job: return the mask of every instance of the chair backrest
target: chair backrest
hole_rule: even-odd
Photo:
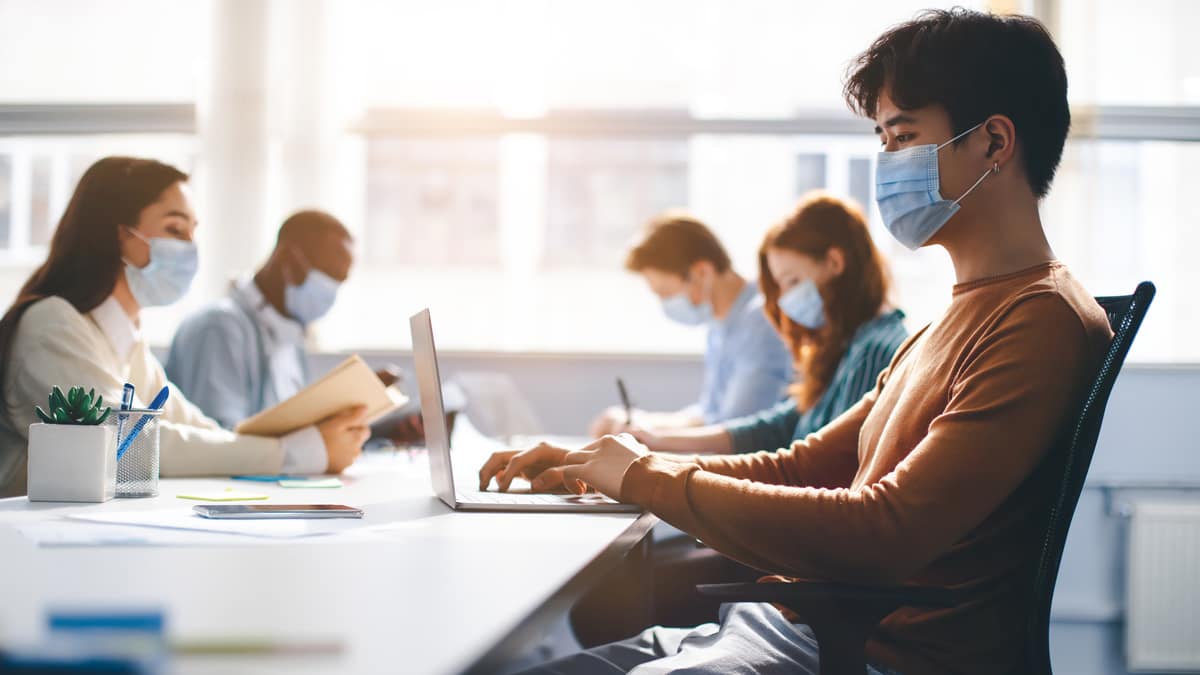
[[[1050,675],[1049,628],[1050,610],[1058,572],[1068,532],[1094,453],[1108,399],[1132,342],[1155,294],[1155,286],[1149,282],[1141,282],[1132,295],[1095,298],[1107,313],[1114,336],[1092,384],[1087,391],[1078,415],[1068,423],[1061,437],[1066,453],[1058,457],[1063,469],[1050,509],[1034,583],[1034,608],[1027,626],[1028,661],[1030,674]]]

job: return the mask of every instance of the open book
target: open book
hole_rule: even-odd
[[[349,407],[366,404],[368,423],[407,403],[407,398],[398,389],[386,387],[371,368],[358,356],[354,354],[328,373],[288,399],[239,423],[236,428],[237,433],[260,436],[278,437],[317,423]]]

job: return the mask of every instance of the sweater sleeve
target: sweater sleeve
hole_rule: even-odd
[[[723,553],[759,569],[778,574],[861,583],[898,583],[906,580],[973,530],[1017,488],[1047,452],[1088,368],[1090,347],[1082,322],[1061,297],[1041,294],[1019,304],[967,355],[951,383],[946,407],[929,425],[926,435],[894,469],[877,481],[854,488],[800,487],[813,447],[825,453],[830,427],[769,460],[761,454],[745,456],[739,471],[717,472],[711,462],[665,462],[651,454],[638,460],[627,470],[622,486],[622,499],[642,506]],[[847,429],[862,419],[862,402],[830,426],[839,446],[846,442]]]
[[[10,424],[24,436],[27,425],[33,421],[33,405],[44,403],[51,386],[93,388],[104,397],[106,406],[118,406],[126,378],[106,365],[102,355],[103,345],[90,335],[89,321],[61,298],[49,298],[30,308],[19,323],[12,361],[13,379],[6,392]],[[160,466],[162,476],[278,473],[283,461],[283,450],[279,439],[240,436],[221,429],[172,388],[160,422]],[[141,405],[168,382],[159,364],[142,342],[132,371],[140,371],[136,384]]]
[[[793,443],[790,448],[777,451],[766,451],[737,455],[717,455],[698,458],[692,463],[706,472],[736,478],[777,485],[802,485],[835,486],[849,485],[857,469],[857,441],[860,429],[875,400],[873,391],[852,408],[825,427],[801,440]]]
[[[279,473],[284,463],[285,450],[281,439],[237,434],[224,429],[215,421],[208,417],[168,381],[161,365],[147,348],[143,355],[146,373],[152,382],[151,389],[156,391],[165,385],[171,387],[171,394],[166,405],[160,431],[161,472],[165,476],[261,474]]]
[[[793,440],[795,428],[800,418],[800,413],[795,402],[789,399],[767,410],[754,415],[732,420],[724,425],[732,440],[733,453],[741,453],[782,448],[788,446]]]

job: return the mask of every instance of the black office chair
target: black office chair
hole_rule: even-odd
[[[1108,316],[1114,335],[1094,382],[1084,397],[1079,414],[1063,430],[1062,441],[1065,451],[1046,458],[1062,464],[1062,476],[1049,513],[1033,586],[1033,609],[1025,627],[1027,672],[1031,675],[1050,675],[1049,622],[1054,589],[1068,531],[1093,456],[1108,398],[1133,340],[1156,292],[1153,283],[1141,282],[1131,296],[1096,297]],[[801,580],[791,583],[738,583],[698,585],[699,593],[726,601],[774,602],[793,610],[813,631],[819,643],[822,675],[866,673],[865,646],[868,638],[881,620],[901,607],[953,607],[960,599],[949,589],[922,587],[880,588]]]

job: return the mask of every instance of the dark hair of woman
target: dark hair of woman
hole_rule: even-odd
[[[91,311],[111,295],[123,268],[121,256],[119,230],[121,226],[136,227],[143,210],[158,200],[164,191],[173,185],[188,180],[188,175],[171,166],[154,160],[125,157],[106,157],[92,164],[81,178],[51,239],[47,259],[25,282],[13,303],[0,320],[0,384],[5,381],[18,324],[27,309],[40,300],[55,296],[65,299],[81,314]]]

